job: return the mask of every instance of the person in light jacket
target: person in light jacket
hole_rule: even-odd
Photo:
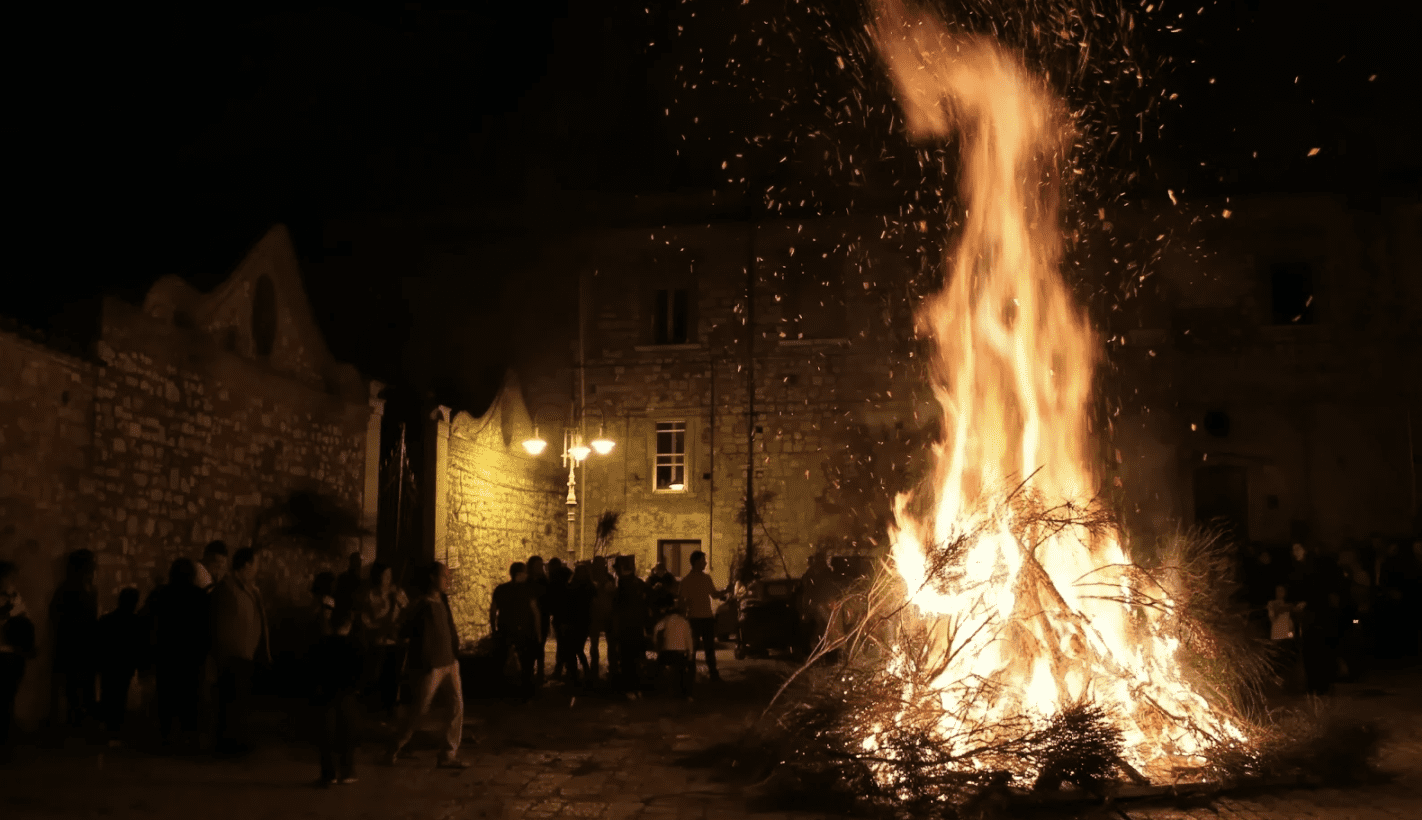
[[[408,642],[407,669],[411,676],[414,702],[387,756],[387,763],[394,765],[426,715],[435,696],[445,687],[451,690],[453,709],[445,733],[445,744],[438,757],[438,767],[460,769],[468,767],[458,756],[463,724],[462,688],[458,658],[458,634],[449,607],[447,595],[450,583],[449,569],[437,561],[431,567],[421,587],[422,596],[413,603],[404,630]]]
[[[255,550],[243,547],[233,557],[230,573],[212,590],[213,653],[217,669],[218,711],[215,737],[219,751],[238,752],[249,750],[251,745],[247,724],[253,676],[257,664],[270,664],[268,625],[262,596],[255,582],[259,562]]]

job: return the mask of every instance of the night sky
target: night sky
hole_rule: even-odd
[[[172,8],[30,4],[10,24],[12,116],[7,116],[14,198],[11,241],[32,251],[17,254],[0,313],[55,332],[105,292],[137,302],[156,278],[175,272],[205,290],[220,282],[267,226],[280,220],[292,228],[312,299],[334,352],[372,374],[397,382],[416,315],[402,309],[401,279],[422,273],[424,235],[398,226],[365,241],[335,240],[331,225],[369,220],[407,226],[440,214],[462,214],[471,246],[548,229],[506,216],[535,179],[582,191],[643,191],[736,186],[735,172],[763,180],[808,125],[818,104],[848,88],[876,85],[837,70],[823,33],[857,12],[853,0],[820,1],[821,16],[790,0],[674,3],[568,0],[536,3],[201,3]],[[1385,195],[1416,194],[1419,184],[1418,70],[1410,56],[1422,18],[1414,4],[1249,0],[1180,4],[1129,4],[1142,22],[1132,57],[1153,68],[1148,89],[1180,95],[1150,110],[1150,145],[1127,160],[1139,164],[1135,196],[1158,196],[1167,186],[1189,198],[1301,189],[1336,191],[1364,209]],[[809,183],[832,211],[842,169]],[[737,152],[748,153],[743,165],[720,169]],[[861,140],[877,123],[859,116]],[[680,85],[700,76],[700,96]],[[812,77],[822,94],[802,93]]]

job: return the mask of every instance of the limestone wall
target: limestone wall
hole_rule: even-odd
[[[446,562],[452,570],[451,604],[462,640],[476,640],[489,632],[488,613],[493,587],[508,579],[507,566],[537,553],[546,559],[557,556],[567,559],[565,492],[557,468],[557,441],[539,458],[530,457],[520,443],[532,432],[516,381],[508,383],[490,408],[480,418],[461,411],[450,422],[436,421],[447,429],[444,467],[437,475],[437,490],[446,497],[442,553],[433,556]],[[539,429],[546,439],[556,431]]]
[[[48,644],[47,604],[63,572],[64,554],[83,547],[97,553],[100,609],[111,610],[122,587],[137,586],[145,595],[165,579],[170,562],[179,555],[197,559],[208,540],[224,539],[232,550],[253,545],[264,548],[259,578],[274,625],[307,605],[311,578],[321,570],[343,568],[347,553],[362,548],[361,525],[373,518],[371,435],[379,405],[357,373],[330,360],[311,319],[285,233],[277,228],[260,242],[242,268],[213,295],[197,294],[171,278],[155,285],[144,309],[107,299],[91,360],[71,357],[7,332],[0,332],[0,557],[20,563],[20,588],[35,618],[42,647]],[[23,722],[33,722],[46,710],[48,664],[43,657],[28,671],[18,709]],[[200,320],[220,307],[226,329],[261,330],[271,353],[236,344]],[[266,277],[266,305],[257,311],[253,288],[232,284]],[[280,648],[284,631],[276,629],[272,643]]]
[[[47,603],[62,573],[65,552],[87,545],[87,535],[94,513],[80,493],[80,483],[89,474],[92,406],[97,367],[93,363],[64,355],[10,333],[0,331],[0,559],[15,561],[19,567],[18,588],[37,626],[41,642],[48,639]],[[47,669],[44,663],[31,664],[15,706],[22,723],[31,723],[47,709]]]
[[[283,535],[283,508],[295,497],[324,500],[357,516],[363,504],[368,407],[272,372],[261,363],[221,351],[207,349],[184,334],[162,328],[115,304],[106,318],[106,340],[98,349],[105,363],[96,380],[93,420],[92,472],[79,491],[97,513],[89,537],[107,566],[104,579],[113,588],[132,584],[147,589],[165,574],[171,560],[219,537],[234,548],[256,544],[269,547],[263,581],[273,601],[304,601],[313,571],[334,561],[344,567],[341,553],[359,548],[358,543],[328,544],[328,555]]]

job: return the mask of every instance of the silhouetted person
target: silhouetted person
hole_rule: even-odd
[[[1411,651],[1408,607],[1417,605],[1406,600],[1406,592],[1408,585],[1408,571],[1406,557],[1396,542],[1388,544],[1377,558],[1373,575],[1376,579],[1376,584],[1378,655],[1384,658],[1396,658]]]
[[[715,608],[712,602],[712,598],[725,599],[726,591],[716,589],[714,582],[706,571],[706,557],[704,551],[696,550],[690,556],[691,569],[680,581],[679,590],[680,596],[685,603],[686,613],[696,644],[700,646],[706,661],[709,678],[713,681],[720,681],[716,658]],[[695,652],[693,648],[692,657],[694,670]]]
[[[568,588],[571,581],[572,571],[556,558],[548,561],[548,586],[543,603],[549,611],[549,622],[554,640],[555,667],[552,676],[561,680],[565,673],[567,648],[563,627],[566,622],[566,609],[568,601]],[[576,663],[566,670],[572,680],[576,681],[577,675]]]
[[[249,718],[254,673],[257,663],[269,664],[271,660],[267,618],[262,596],[256,585],[258,558],[253,548],[242,548],[233,556],[231,571],[212,591],[213,653],[217,664],[218,704],[216,739],[219,752],[242,752],[251,749]]]
[[[99,619],[98,626],[100,673],[101,711],[112,742],[117,742],[124,723],[130,686],[133,677],[145,660],[147,631],[143,618],[138,613],[140,594],[138,588],[128,587],[120,592],[117,608]]]
[[[226,543],[220,540],[213,540],[206,545],[200,562],[195,565],[195,576],[194,585],[205,591],[211,591],[214,585],[222,581],[229,570],[229,552]]]
[[[336,596],[338,583],[336,575],[331,572],[320,572],[314,578],[310,589],[311,599],[310,616],[313,642],[320,637],[329,634],[331,630],[331,617],[338,606]],[[345,609],[351,609],[348,605]]]
[[[79,726],[85,718],[94,712],[97,679],[96,636],[98,617],[98,601],[94,581],[96,567],[94,553],[87,549],[79,549],[68,555],[65,580],[55,592],[50,608],[50,621],[53,637],[53,688],[58,719],[72,727]]]
[[[321,637],[311,649],[308,660],[314,672],[314,700],[319,719],[320,785],[350,784],[357,781],[354,769],[355,733],[354,726],[357,719],[357,695],[365,661],[360,643],[351,632],[355,616],[351,609],[339,608],[332,613],[329,633]]]
[[[580,562],[574,569],[565,592],[565,597],[560,613],[554,613],[558,631],[558,651],[563,657],[563,663],[572,682],[576,684],[579,679],[579,665],[585,682],[591,685],[590,667],[585,648],[589,635],[592,603],[595,592],[590,567],[587,562]]]
[[[650,571],[646,581],[649,587],[656,588],[669,586],[675,582],[676,578],[665,565],[664,561],[659,560]]]
[[[375,681],[381,706],[391,719],[395,716],[400,678],[405,653],[399,642],[399,626],[410,603],[403,589],[394,583],[392,567],[376,561],[370,568],[368,586],[358,593],[357,600],[360,622],[367,651],[369,677]]]
[[[183,731],[191,736],[198,732],[198,715],[211,642],[210,596],[194,584],[196,573],[194,562],[185,557],[171,562],[167,584],[153,591],[145,606],[153,637],[153,660],[156,688],[155,694],[161,736],[165,744],[171,741],[175,719]]]
[[[1276,651],[1276,663],[1287,686],[1298,663],[1298,634],[1295,616],[1303,609],[1304,604],[1289,600],[1287,587],[1281,584],[1276,586],[1274,598],[1267,603],[1267,611],[1270,623],[1270,639]]]
[[[10,756],[10,731],[13,720],[15,701],[28,659],[34,656],[36,648],[36,632],[17,587],[17,568],[12,562],[0,561],[0,762]]]
[[[492,595],[489,619],[496,639],[496,657],[501,660],[498,667],[501,673],[510,651],[514,652],[519,664],[521,697],[530,697],[535,689],[533,674],[536,666],[536,657],[541,652],[542,642],[539,632],[542,616],[533,588],[528,582],[526,565],[521,562],[513,562],[509,568],[510,580],[496,587]]]
[[[608,570],[607,561],[604,557],[596,557],[591,566],[593,592],[589,615],[589,640],[590,666],[588,685],[594,685],[600,677],[600,660],[602,639],[607,638],[608,681],[617,679],[616,640],[612,631],[613,605],[616,589],[616,580]]]
[[[618,643],[619,669],[622,689],[629,698],[640,697],[640,676],[642,664],[645,660],[648,619],[648,588],[645,582],[637,577],[630,560],[618,563],[618,584],[614,599],[613,613],[614,627]]]
[[[462,736],[463,716],[462,688],[458,658],[458,635],[447,601],[450,578],[448,568],[437,561],[427,572],[421,586],[421,597],[413,603],[404,631],[409,643],[407,667],[411,675],[414,703],[386,759],[393,765],[425,717],[437,693],[449,689],[453,700],[453,713],[445,731],[445,744],[438,757],[438,766],[444,768],[464,768],[468,765],[457,757]]]
[[[334,601],[336,606],[343,609],[352,609],[355,604],[357,594],[363,585],[362,570],[362,558],[360,552],[352,552],[348,558],[348,567],[336,580],[333,592]]]
[[[532,594],[540,609],[539,644],[535,660],[537,680],[541,683],[545,676],[546,651],[545,646],[550,632],[551,612],[547,605],[546,597],[548,586],[548,579],[543,558],[533,554],[526,562],[528,577],[528,583],[532,589]]]

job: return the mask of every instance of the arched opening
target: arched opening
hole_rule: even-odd
[[[264,275],[257,280],[253,297],[251,321],[254,355],[264,358],[270,356],[274,346],[277,329],[277,309],[275,288],[270,278]]]

